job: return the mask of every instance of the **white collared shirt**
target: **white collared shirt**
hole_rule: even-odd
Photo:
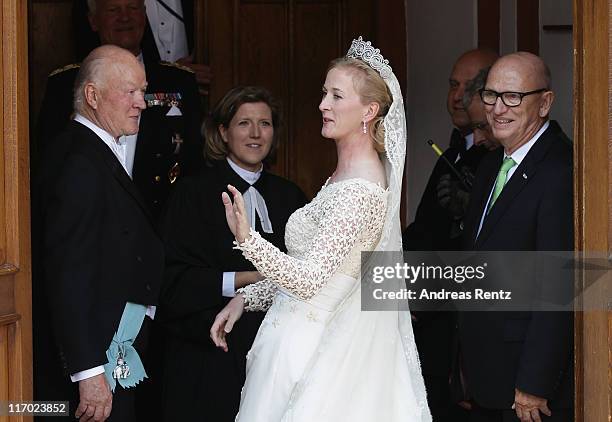
[[[474,135],[472,131],[471,133],[470,133],[464,137],[465,141],[465,151],[469,150],[470,148],[474,146]],[[462,153],[456,155],[458,156],[454,159],[456,164],[462,157]]]
[[[170,62],[174,62],[189,55],[186,31],[184,23],[171,13],[157,0],[145,0],[146,12],[147,16],[156,44],[161,59]],[[163,0],[164,4],[173,10],[179,17],[184,18],[184,13],[181,0]]]
[[[131,177],[131,169],[128,169],[127,162],[127,144],[124,136],[116,139],[112,135],[96,125],[81,114],[77,113],[74,118],[74,120],[82,124],[90,129],[106,144],[116,157],[123,167],[127,174]]]
[[[472,131],[471,133],[470,133],[464,137],[466,142],[466,151],[470,149],[473,145],[474,147],[474,135]]]
[[[549,121],[547,120],[534,136],[510,155],[504,154],[503,159],[510,157],[517,163],[508,171],[506,179],[506,185],[530,150],[544,132],[550,125]],[[492,194],[495,188],[495,184],[494,183],[489,195],[481,217],[477,235],[477,238],[482,228]]]

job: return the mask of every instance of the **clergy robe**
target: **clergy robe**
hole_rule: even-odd
[[[245,377],[246,354],[250,348],[264,315],[262,312],[245,312],[228,337],[229,353],[216,348],[209,337],[209,330],[217,313],[231,300],[221,295],[223,272],[256,270],[237,250],[233,249],[234,238],[227,226],[221,194],[230,183],[243,193],[250,187],[224,160],[215,163],[197,175],[180,181],[169,202],[162,224],[162,234],[166,249],[166,271],[160,299],[159,320],[165,329],[165,348],[163,386],[163,420],[175,420],[233,422],[238,410],[241,390]],[[307,202],[304,194],[294,183],[264,171],[254,186],[265,199],[274,233],[264,233],[256,216],[256,229],[269,241],[284,251],[285,226],[290,215]]]

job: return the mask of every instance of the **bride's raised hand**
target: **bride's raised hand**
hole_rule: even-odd
[[[244,310],[244,298],[242,294],[237,294],[217,315],[210,330],[210,335],[212,340],[216,346],[222,348],[226,353],[228,349],[226,339],[226,335],[230,333],[235,323],[241,316]]]
[[[222,192],[222,200],[224,205],[227,223],[232,233],[240,244],[250,235],[250,226],[247,219],[243,196],[234,186],[228,185],[227,187],[233,197],[233,201],[226,192]]]

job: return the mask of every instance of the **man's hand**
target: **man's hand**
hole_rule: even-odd
[[[452,179],[450,174],[445,174],[440,177],[436,190],[438,202],[441,207],[447,210],[452,217],[459,219],[463,217],[467,209],[469,198],[469,192],[465,191],[461,183],[457,180]]]
[[[82,422],[87,421],[105,421],[110,415],[112,407],[112,393],[108,384],[104,373],[79,381],[79,393],[80,401],[74,416]]]
[[[518,418],[523,422],[541,422],[540,412],[548,416],[551,416],[551,412],[547,405],[547,400],[521,391],[515,388],[515,396],[514,403],[512,407],[515,411]]]
[[[226,339],[226,335],[230,333],[234,325],[240,318],[244,310],[245,304],[245,300],[243,294],[237,294],[217,315],[210,330],[210,336],[215,345],[226,352],[228,351],[228,347]]]

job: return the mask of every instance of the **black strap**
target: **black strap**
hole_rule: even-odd
[[[162,0],[157,0],[157,1],[163,8],[167,10],[167,12],[174,16],[177,19],[184,24],[184,20],[182,16],[181,16],[169,6]]]

